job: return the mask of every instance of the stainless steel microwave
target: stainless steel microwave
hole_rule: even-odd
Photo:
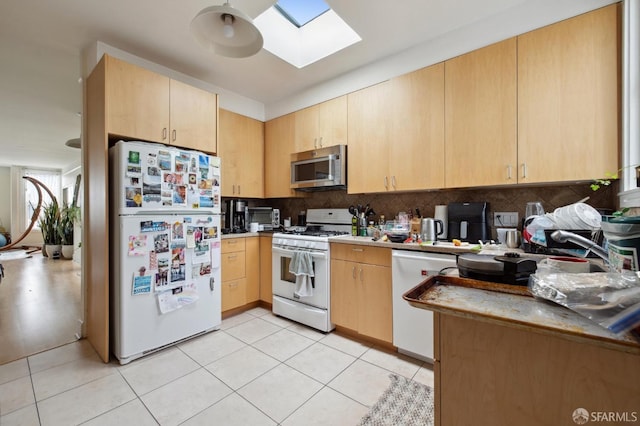
[[[291,155],[291,188],[297,190],[304,191],[338,189],[346,189],[346,145],[337,145],[329,147],[296,153]]]

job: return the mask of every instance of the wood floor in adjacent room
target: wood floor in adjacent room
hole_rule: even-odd
[[[80,334],[81,325],[80,321],[82,309],[81,298],[81,266],[72,260],[55,260],[46,258],[37,250],[30,258],[0,261],[4,267],[4,277],[0,282],[0,365],[27,356],[63,345],[77,340],[76,334]]]

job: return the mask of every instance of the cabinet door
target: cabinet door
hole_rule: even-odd
[[[318,129],[319,139],[318,143],[319,147],[326,147],[343,144],[347,144],[347,95],[332,99],[317,105],[318,115]]]
[[[391,285],[392,281],[391,268],[384,266],[362,264],[358,264],[358,270],[359,290],[358,329],[358,333],[390,343],[392,342],[392,290]]]
[[[388,105],[390,94],[388,81],[351,93],[347,95],[348,103],[348,138],[349,142],[347,158],[348,164],[347,170],[348,176],[347,184],[349,193],[384,192],[391,189],[390,182],[388,159],[389,152],[394,149],[390,137],[389,114]]]
[[[218,108],[217,95],[175,80],[170,80],[170,106],[171,129],[169,143],[174,145],[215,154],[217,150],[217,112]]]
[[[450,188],[490,185],[516,184],[517,180],[515,167],[517,163],[516,104],[516,39],[512,38],[452,59],[445,62],[445,187]]]
[[[358,317],[359,301],[359,283],[356,279],[358,272],[358,263],[341,260],[331,259],[331,323],[357,331],[359,319]]]
[[[251,303],[259,300],[260,296],[260,270],[261,266],[259,244],[259,237],[248,237],[246,240],[246,252],[245,256],[246,274],[247,285],[246,290],[246,299],[245,303]]]
[[[218,154],[222,162],[221,172],[222,196],[229,197],[240,197],[262,198],[264,194],[264,122],[225,110],[219,109],[219,133]]]
[[[106,79],[107,133],[149,141],[168,143],[169,125],[170,78],[166,77],[145,69],[109,56],[105,56],[107,65],[106,70]]]
[[[245,252],[245,244],[246,240],[242,236],[237,238],[225,238],[221,240],[221,253],[223,254],[233,252],[241,251]]]
[[[221,311],[224,312],[228,310],[242,306],[246,304],[246,279],[244,278],[230,281],[223,281],[221,291]]]
[[[316,149],[341,144],[347,144],[347,96],[343,96],[338,98],[332,99],[295,112],[295,150],[296,152]]]
[[[316,105],[296,111],[294,114],[295,129],[294,144],[294,152],[297,152],[311,150],[319,148],[319,130],[318,107],[319,106]]]
[[[576,180],[590,180],[618,170],[619,75],[620,57],[618,13],[619,3],[518,36],[518,124],[519,182],[525,183]]]
[[[392,126],[391,135],[398,135],[394,139],[388,157],[392,190],[420,190],[444,187],[444,161],[445,157],[444,134],[444,62],[391,79],[390,84],[391,101],[389,110]]]
[[[246,276],[245,264],[246,260],[245,251],[239,251],[237,252],[223,253],[221,261],[221,278],[223,282],[233,280],[237,280]]]
[[[291,153],[294,153],[294,118],[293,114],[288,114],[268,121],[265,125],[265,198],[285,198],[297,196],[297,193],[290,188],[291,183],[290,174]]]
[[[260,261],[260,300],[272,304],[272,235],[262,235],[259,237]]]

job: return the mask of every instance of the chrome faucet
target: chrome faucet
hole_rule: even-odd
[[[586,249],[591,251],[604,260],[609,267],[609,259],[608,252],[601,247],[593,241],[581,236],[571,232],[560,230],[552,232],[551,236],[556,242],[564,243],[568,241],[576,244]]]

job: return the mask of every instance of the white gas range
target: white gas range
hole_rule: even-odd
[[[274,233],[272,243],[272,267],[273,313],[293,320],[325,332],[331,331],[335,326],[331,323],[330,310],[330,238],[351,235],[351,220],[352,216],[347,209],[307,209],[307,225],[303,227],[294,227],[280,233]],[[303,284],[290,269],[291,261],[296,253],[298,257],[301,252],[308,253],[311,259],[312,271],[308,271],[311,279],[311,294],[302,297],[298,295]]]

